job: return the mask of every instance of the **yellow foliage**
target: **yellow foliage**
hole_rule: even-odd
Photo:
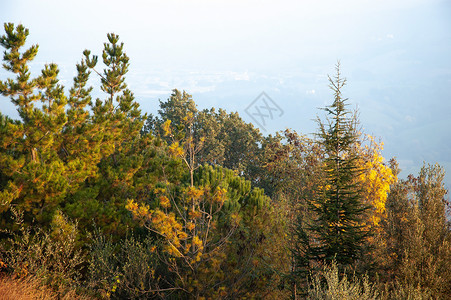
[[[51,224],[52,230],[51,235],[53,239],[62,241],[67,240],[74,238],[75,238],[76,232],[77,230],[75,225],[69,222],[59,209],[58,209],[53,217]]]
[[[164,248],[167,253],[175,257],[180,257],[183,255],[180,252],[174,245],[170,244],[168,246],[167,244]]]
[[[199,199],[204,195],[204,191],[203,190],[192,186],[193,187],[188,187],[186,191],[186,195],[191,199]]]
[[[134,216],[135,216],[135,213],[138,209],[138,204],[131,199],[129,199],[127,200],[126,209],[130,211],[131,211]]]
[[[224,187],[198,186],[178,187],[173,190],[174,184],[166,182],[166,186],[162,188],[156,188],[152,191],[158,200],[150,208],[148,205],[137,203],[133,200],[128,200],[126,206],[136,219],[140,220],[146,228],[160,236],[163,243],[162,250],[169,256],[167,262],[170,269],[175,271],[179,263],[195,271],[198,278],[214,275],[219,280],[221,275],[218,275],[222,263],[226,258],[220,256],[222,250],[211,248],[218,234],[217,230],[218,224],[216,216],[219,212],[227,196],[227,191]],[[171,155],[179,155],[183,150],[176,141],[170,146]],[[230,216],[231,226],[238,226],[241,220],[240,214],[236,212]],[[193,282],[188,286],[192,287],[203,284]],[[151,251],[157,251],[154,246]],[[225,289],[221,294],[226,295]]]
[[[239,214],[235,212],[230,215],[230,217],[231,225],[234,226],[238,226],[241,220],[241,218]]]
[[[219,187],[217,187],[213,198],[213,201],[218,203],[221,204],[224,202],[227,191],[226,189]]]
[[[384,164],[384,159],[380,152],[383,150],[383,143],[379,143],[375,142],[373,137],[369,136],[370,144],[363,147],[360,146],[357,150],[360,158],[359,163],[363,170],[362,174],[359,176],[358,180],[363,189],[365,198],[368,204],[373,207],[370,218],[370,227],[378,227],[381,219],[385,217],[385,205],[390,189],[390,187],[397,179],[390,168]]]
[[[200,249],[202,249],[203,248],[203,244],[201,239],[196,235],[195,235],[192,240],[192,243],[193,247]]]
[[[202,256],[202,252],[198,251],[200,252],[197,252],[197,254],[194,259],[194,262],[199,262]]]
[[[190,231],[191,231],[195,228],[195,224],[191,222],[189,222],[186,224],[186,228]]]
[[[169,151],[170,155],[174,156],[175,157],[182,157],[184,156],[184,152],[183,148],[179,145],[179,142],[173,142],[169,147]]]
[[[1,258],[0,259],[0,271],[2,269],[6,269],[7,268],[7,264],[3,262]]]
[[[191,112],[187,112],[186,116],[183,118],[183,121],[186,123],[190,122],[191,120],[192,122],[193,117],[193,113]]]
[[[179,233],[178,231],[177,237],[182,240],[184,240],[188,238],[188,234],[184,231],[180,231]]]
[[[127,202],[126,206],[125,206],[127,210],[129,210],[135,218],[138,218],[139,205],[133,200],[132,199],[128,199]]]
[[[159,198],[160,202],[160,206],[164,208],[170,208],[171,206],[169,198],[165,196],[160,196]]]
[[[171,135],[172,133],[170,125],[171,125],[171,120],[166,120],[162,126],[163,127],[164,135],[165,136]]]
[[[151,213],[148,206],[146,205],[138,205],[134,200],[128,199],[125,208],[131,212],[134,218],[139,220],[142,225],[148,219]]]
[[[141,205],[137,211],[137,215],[141,217],[145,217],[149,215],[150,211],[149,212],[149,207],[146,205]]]
[[[186,244],[185,249],[185,255],[189,253],[191,246],[191,244]]]
[[[177,247],[181,246],[180,245],[180,232],[182,232],[183,227],[176,219],[174,213],[165,214],[165,213],[158,209],[156,209],[153,213],[150,220],[152,227],[158,232],[169,240],[173,244]]]
[[[154,191],[154,192],[156,195],[163,194],[167,191],[166,190],[165,188],[156,188]]]
[[[202,215],[202,213],[198,211],[194,210],[190,210],[188,213],[189,218],[192,219],[199,219]]]

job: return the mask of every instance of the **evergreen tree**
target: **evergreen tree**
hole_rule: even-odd
[[[334,101],[332,105],[324,108],[328,115],[326,125],[318,118],[319,130],[318,137],[321,145],[325,152],[325,157],[323,163],[323,180],[322,185],[309,202],[314,215],[314,220],[305,227],[310,237],[307,254],[311,260],[329,263],[334,260],[342,267],[349,266],[361,257],[365,239],[368,234],[363,224],[365,212],[368,208],[364,203],[361,187],[355,182],[361,171],[357,163],[358,158],[353,149],[358,139],[356,128],[356,121],[350,111],[346,109],[346,100],[342,96],[342,89],[346,81],[340,77],[339,63],[336,68],[337,73],[334,79],[329,78],[330,86],[334,93]],[[299,242],[305,241],[305,236]]]
[[[125,76],[128,71],[129,59],[123,49],[124,44],[119,42],[119,36],[111,33],[107,35],[108,42],[104,44],[102,59],[105,67],[102,73],[96,70],[98,58],[85,49],[82,63],[77,66],[78,76],[74,78],[74,85],[70,92],[70,106],[68,113],[70,120],[66,128],[67,133],[75,132],[83,134],[81,139],[68,140],[67,144],[73,149],[69,152],[80,151],[80,155],[87,154],[92,160],[88,166],[96,172],[96,177],[88,181],[69,198],[65,206],[65,210],[69,216],[77,219],[85,226],[90,227],[95,222],[103,232],[113,233],[117,236],[125,235],[127,227],[131,225],[131,220],[125,208],[126,200],[130,197],[134,197],[143,186],[136,184],[136,180],[142,185],[142,179],[136,177],[148,177],[143,170],[150,158],[149,153],[152,148],[151,142],[151,136],[147,134],[139,134],[146,116],[141,115],[139,104],[135,101],[133,93],[126,87]],[[104,100],[97,98],[95,103],[91,103],[91,88],[86,88],[86,81],[91,70],[101,77],[101,90],[107,95]],[[92,107],[92,114],[85,110],[86,103]],[[150,151],[143,151],[146,147]],[[80,146],[86,147],[81,150]],[[71,138],[72,134],[66,137]]]
[[[142,204],[130,199],[126,207],[141,224],[161,242],[160,254],[171,273],[170,290],[181,290],[180,297],[197,298],[202,296],[215,298],[227,296],[234,298],[252,292],[254,284],[261,284],[263,288],[272,277],[273,273],[266,267],[272,262],[267,252],[268,245],[263,234],[268,234],[268,225],[272,220],[270,201],[260,188],[252,188],[250,182],[241,177],[236,176],[233,171],[218,166],[214,168],[207,165],[196,170],[193,186],[187,175],[183,181],[174,183],[168,181],[162,182],[152,192],[152,199]]]
[[[5,211],[13,203],[26,212],[26,219],[35,218],[39,221],[49,221],[55,209],[69,191],[69,185],[77,177],[72,166],[64,163],[61,159],[61,133],[67,121],[65,110],[67,100],[57,78],[59,71],[56,65],[52,63],[45,66],[40,75],[32,80],[28,65],[37,54],[38,46],[34,45],[25,51],[21,50],[30,31],[21,25],[15,27],[13,23],[4,24],[6,34],[0,37],[0,43],[5,49],[3,67],[16,75],[16,80],[10,79],[0,82],[0,91],[3,96],[9,96],[12,102],[16,105],[21,121],[4,123],[0,140],[0,166],[2,173],[8,177],[8,181],[0,192],[1,211]]]

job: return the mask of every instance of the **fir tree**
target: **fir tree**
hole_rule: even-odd
[[[310,251],[315,259],[330,262],[335,259],[338,264],[345,266],[350,264],[360,257],[363,243],[367,234],[362,224],[365,212],[367,208],[364,204],[361,188],[356,183],[356,179],[361,171],[357,164],[358,157],[352,150],[359,138],[355,128],[356,123],[350,111],[346,109],[346,100],[342,96],[342,89],[346,82],[341,76],[338,63],[336,69],[337,73],[334,79],[329,78],[330,86],[334,93],[334,101],[332,105],[323,109],[328,113],[327,124],[318,119],[319,129],[318,137],[320,143],[324,148],[326,155],[324,162],[324,184],[321,190],[311,201],[313,211],[317,214],[316,220],[309,228],[317,242],[312,243]]]
[[[364,240],[367,235],[363,225],[364,214],[368,207],[364,205],[361,188],[356,184],[356,179],[361,171],[357,164],[358,157],[352,150],[358,139],[356,128],[356,122],[350,111],[346,109],[346,100],[342,96],[342,89],[346,82],[341,76],[338,63],[336,69],[337,73],[334,79],[329,78],[330,86],[334,93],[334,103],[330,106],[323,109],[328,113],[327,124],[318,119],[319,129],[319,142],[324,149],[326,156],[324,160],[324,183],[322,188],[311,201],[311,206],[317,217],[309,227],[315,241],[311,245],[310,252],[315,260],[330,262],[335,259],[339,265],[345,266],[351,264],[360,257]]]

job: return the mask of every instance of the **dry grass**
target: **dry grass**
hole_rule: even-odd
[[[23,279],[14,279],[10,277],[4,277],[0,278],[0,300],[55,300],[59,299],[66,300],[73,299],[84,300],[93,299],[88,297],[76,295],[75,291],[70,291],[63,296],[65,297],[58,298],[58,295],[53,291],[47,287],[43,285],[39,279],[35,277],[30,277]]]

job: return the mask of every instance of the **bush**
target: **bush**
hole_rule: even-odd
[[[164,258],[157,255],[157,247],[153,239],[146,237],[141,241],[134,237],[129,237],[117,244],[113,244],[111,240],[99,234],[94,237],[91,249],[91,258],[89,267],[90,275],[90,281],[89,286],[94,289],[100,298],[127,299],[141,299],[164,298],[167,294],[177,290],[170,281],[171,276],[167,274],[167,270],[163,269],[159,260]]]
[[[343,275],[341,279],[336,262],[334,260],[330,266],[326,266],[317,274],[311,278],[310,286],[309,286],[307,299],[314,300],[349,300],[353,299],[358,300],[364,299],[368,300],[373,299],[379,299],[379,294],[374,285],[368,282],[368,277],[364,276],[362,280],[354,276],[352,281],[349,281],[346,275]]]
[[[24,225],[21,214],[13,210],[15,216],[16,222],[19,227],[19,231],[15,232],[7,231],[10,237],[3,241],[0,247],[0,260],[5,271],[15,278],[30,280],[26,278],[39,278],[43,285],[47,285],[57,292],[58,295],[64,295],[73,288],[77,288],[81,277],[80,269],[84,262],[84,258],[80,250],[76,249],[76,242],[77,230],[75,225],[70,223],[62,214],[57,213],[52,223],[50,231],[44,231],[42,228],[32,229]]]

